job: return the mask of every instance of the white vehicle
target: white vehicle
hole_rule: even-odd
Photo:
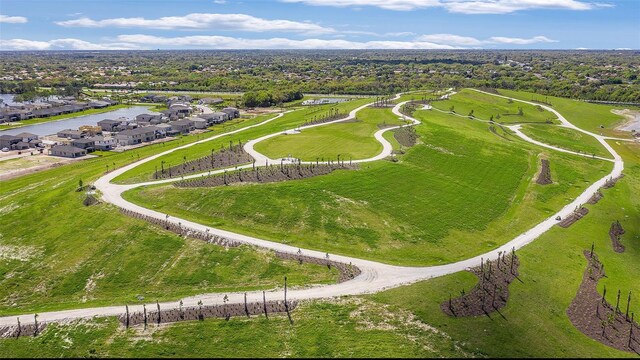
[[[9,150],[9,148],[5,147],[0,150],[3,152],[8,152]]]

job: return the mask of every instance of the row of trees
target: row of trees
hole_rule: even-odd
[[[303,93],[299,90],[290,90],[286,91],[274,90],[262,90],[260,91],[249,91],[245,93],[242,98],[243,104],[247,107],[267,107],[293,101],[299,100],[303,98]]]

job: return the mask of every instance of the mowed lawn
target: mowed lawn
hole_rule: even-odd
[[[535,241],[517,252],[521,262],[519,278],[523,281],[514,281],[510,287],[510,295],[507,306],[501,310],[506,320],[496,313],[490,319],[485,316],[470,318],[452,318],[445,315],[438,307],[441,302],[448,300],[450,294],[457,297],[462,289],[468,292],[476,283],[476,277],[465,272],[431,280],[373,295],[369,298],[391,306],[411,311],[422,321],[448,333],[455,339],[466,344],[465,350],[491,357],[637,357],[636,354],[622,352],[605,346],[587,337],[573,327],[565,313],[577,291],[587,264],[582,252],[595,244],[595,251],[605,267],[607,276],[599,281],[599,294],[606,285],[608,302],[615,306],[618,289],[622,293],[620,305],[625,312],[627,293],[632,292],[630,313],[640,314],[640,302],[637,296],[640,292],[640,209],[640,146],[636,144],[609,142],[625,160],[625,176],[613,188],[603,190],[604,198],[594,205],[584,205],[591,210],[584,218],[566,229],[555,227]],[[614,253],[608,233],[611,223],[619,220],[626,232],[620,240],[626,248],[624,253]],[[624,326],[625,335],[629,329]]]
[[[555,125],[543,124],[524,124],[521,130],[524,134],[536,140],[565,149],[590,155],[594,154],[601,157],[613,159],[612,155],[593,137],[575,130]]]
[[[416,127],[423,143],[408,150],[398,163],[384,161],[366,164],[358,171],[338,171],[330,175],[303,180],[271,184],[247,184],[213,188],[179,189],[169,185],[135,190],[125,193],[125,198],[150,208],[213,226],[289,244],[399,264],[421,265],[447,263],[481,253],[509,240],[562,207],[591,183],[609,172],[612,164],[597,160],[583,159],[555,152],[549,154],[555,184],[545,187],[535,184],[533,177],[538,171],[540,150],[518,141],[509,141],[490,132],[486,124],[432,111],[419,111],[415,113],[425,124]]]
[[[115,183],[134,183],[152,180],[153,175],[156,167],[160,168],[162,162],[164,161],[166,166],[170,166],[180,164],[184,161],[194,160],[211,154],[211,150],[218,151],[221,147],[229,146],[230,142],[235,144],[239,142],[245,143],[250,140],[272,133],[291,129],[311,120],[315,117],[327,114],[333,107],[342,113],[348,112],[362,105],[369,103],[373,100],[365,98],[342,103],[335,105],[325,105],[305,107],[296,109],[266,124],[239,132],[240,133],[226,135],[214,140],[195,145],[185,149],[178,150],[141,165],[124,173],[115,179]],[[213,132],[200,135],[202,139],[233,130],[246,127],[260,123],[266,120],[274,118],[277,114],[271,114],[257,117],[253,119],[239,122],[230,127],[224,125],[217,125],[212,128]]]
[[[615,130],[616,127],[626,121],[624,117],[610,112],[614,109],[624,109],[624,107],[590,103],[563,98],[542,95],[528,92],[498,89],[500,95],[509,96],[527,101],[548,101],[554,109],[561,113],[568,121],[581,128],[597,134],[620,137],[629,138],[631,133]]]
[[[382,146],[373,136],[381,127],[406,124],[407,122],[394,115],[389,108],[378,109],[374,108],[366,108],[358,112],[356,120],[326,125],[302,130],[297,134],[289,134],[276,136],[256,144],[254,149],[273,159],[291,156],[305,161],[326,160],[331,159],[335,161],[339,155],[341,159],[361,159],[375,156],[382,150]]]
[[[119,305],[168,300],[201,293],[245,289],[269,289],[280,286],[286,274],[294,286],[312,283],[329,283],[337,280],[337,272],[324,267],[279,260],[270,252],[241,247],[227,250],[198,241],[183,238],[138,220],[122,215],[116,207],[106,204],[84,207],[81,202],[86,198],[84,192],[75,192],[80,179],[86,184],[97,178],[108,166],[122,166],[141,156],[147,156],[162,148],[156,145],[127,152],[83,161],[0,183],[0,307],[0,315],[103,305]],[[169,143],[166,147],[178,145]]]
[[[539,107],[514,101],[491,95],[468,89],[463,89],[451,96],[448,100],[433,102],[431,105],[440,110],[449,111],[453,105],[455,113],[465,116],[469,115],[473,109],[474,117],[484,120],[489,120],[493,115],[493,120],[499,123],[518,123],[535,122],[542,123],[556,120],[555,115]],[[523,110],[522,115],[518,115],[520,107]]]

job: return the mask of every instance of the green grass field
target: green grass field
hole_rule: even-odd
[[[554,125],[542,124],[524,124],[521,131],[533,139],[568,150],[584,153],[589,155],[594,154],[601,157],[612,159],[612,155],[593,137],[571,129]]]
[[[612,109],[623,109],[623,107],[588,103],[569,99],[550,96],[544,96],[532,93],[517,91],[499,89],[499,94],[528,101],[548,101],[554,109],[561,113],[564,117],[575,125],[585,130],[598,134],[628,138],[630,137],[629,132],[616,131],[615,127],[619,125],[625,121],[624,117],[611,112]]]
[[[278,260],[272,254],[243,247],[228,250],[193,240],[186,240],[141,221],[121,215],[115,207],[105,204],[89,207],[82,206],[84,194],[75,191],[79,180],[89,183],[103,172],[106,166],[121,166],[143,156],[181,143],[177,141],[162,147],[155,145],[120,154],[110,153],[104,157],[82,161],[0,183],[0,314],[5,315],[25,312],[113,304],[137,303],[136,296],[141,294],[148,301],[171,299],[206,292],[237,289],[272,288],[280,285],[284,275],[289,276],[293,284],[325,283],[337,280],[337,273],[320,266],[310,266]],[[186,136],[183,141],[193,140]]]
[[[408,122],[401,120],[388,109],[366,108],[357,113],[357,122],[352,121],[327,125],[303,130],[298,134],[279,135],[256,144],[254,149],[273,159],[291,156],[307,161],[314,161],[318,159],[336,159],[339,154],[342,159],[361,159],[375,156],[382,150],[382,146],[372,135],[384,126],[401,125]]]
[[[490,319],[484,316],[473,318],[449,318],[439,310],[439,303],[448,299],[449,294],[459,294],[463,288],[468,291],[475,283],[475,276],[467,273],[460,273],[392,290],[371,296],[375,300],[411,311],[422,321],[448,333],[454,338],[469,345],[467,350],[494,357],[617,357],[634,355],[612,349],[588,338],[574,328],[566,316],[566,310],[576,293],[587,264],[581,252],[590,249],[592,242],[600,259],[605,265],[608,276],[600,280],[599,293],[606,284],[608,301],[615,305],[617,289],[621,289],[625,300],[629,290],[634,294],[640,293],[640,269],[637,265],[640,260],[640,198],[640,146],[631,144],[613,144],[615,149],[622,155],[626,163],[625,176],[614,188],[603,191],[605,197],[594,205],[586,205],[590,210],[588,215],[567,229],[555,227],[533,243],[518,252],[521,260],[520,273],[521,282],[515,281],[510,287],[511,293],[507,307],[500,311],[506,316],[506,321],[496,314]],[[626,232],[621,239],[627,250],[622,254],[613,252],[608,233],[611,222],[620,220]],[[632,294],[631,311],[640,314],[640,301]]]
[[[631,310],[639,314],[640,272],[640,145],[614,141],[610,142],[625,160],[625,175],[596,205],[587,205],[590,214],[567,229],[555,227],[518,252],[521,261],[520,280],[512,283],[510,298],[502,317],[449,318],[440,311],[439,303],[475,285],[475,277],[463,272],[365,296],[305,302],[292,314],[293,325],[283,316],[244,318],[179,323],[147,330],[119,328],[114,318],[50,326],[40,337],[0,340],[0,357],[106,356],[333,357],[613,357],[636,356],[608,348],[582,335],[570,323],[565,312],[578,288],[586,263],[581,253],[595,243],[596,252],[606,266],[608,277],[600,280],[600,292],[606,284],[608,302],[615,303],[616,289],[634,292]],[[420,144],[406,150],[397,163],[382,161],[364,165],[359,171],[340,171],[317,178],[273,184],[232,186],[209,189],[177,189],[169,186],[151,187],[126,193],[126,197],[153,208],[207,224],[283,242],[392,263],[412,264],[437,264],[463,259],[496,247],[552,214],[612,168],[610,163],[535,147],[498,129],[498,137],[485,124],[433,111],[418,111]],[[225,250],[182,238],[121,215],[110,205],[82,207],[83,194],[74,191],[79,179],[89,184],[105,170],[106,165],[119,167],[136,160],[210,135],[200,135],[117,154],[100,152],[100,157],[0,183],[0,315],[88,306],[136,303],[136,295],[144,295],[146,303],[205,292],[277,287],[286,274],[294,285],[334,282],[337,274],[324,268],[276,260],[271,253],[245,248]],[[588,139],[527,124],[524,130],[540,128],[545,141],[578,148],[592,146]],[[250,130],[244,135],[255,136],[305,122],[303,115],[283,118],[259,131]],[[608,234],[610,224],[618,219],[626,231],[621,240],[627,251],[614,253]],[[534,184],[542,156],[550,160],[553,184],[544,186]],[[582,113],[582,124],[596,123],[602,113]],[[208,155],[211,143],[191,149],[189,156]],[[149,167],[126,174],[128,180],[149,175]],[[565,100],[567,109],[583,105]],[[575,114],[561,111],[571,122]],[[225,136],[218,145],[229,144]]]
[[[559,209],[591,183],[608,172],[612,165],[599,160],[583,159],[556,152],[545,154],[550,158],[554,185],[544,186],[534,184],[533,179],[538,170],[540,150],[520,141],[508,141],[491,133],[485,124],[433,111],[418,111],[415,115],[425,123],[415,128],[424,143],[408,150],[399,163],[383,162],[364,164],[359,171],[338,171],[330,175],[308,179],[281,183],[208,188],[178,189],[170,185],[134,189],[123,196],[129,200],[156,210],[217,227],[289,244],[399,264],[420,265],[446,263],[481,253],[507,241]]]
[[[556,119],[556,115],[535,106],[512,101],[511,103],[506,99],[485,94],[468,89],[463,89],[452,96],[448,100],[433,102],[431,105],[440,110],[447,111],[453,106],[455,113],[465,116],[469,115],[472,110],[475,117],[485,120],[489,120],[492,115],[497,123],[523,123],[530,122],[543,123],[548,120],[552,121]],[[523,111],[523,115],[517,115],[520,107]]]

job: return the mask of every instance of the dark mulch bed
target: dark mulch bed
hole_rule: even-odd
[[[88,206],[95,205],[100,203],[98,199],[93,195],[89,193],[83,201],[83,205],[86,206]]]
[[[568,228],[569,227],[576,222],[586,215],[589,211],[588,209],[584,207],[580,207],[580,208],[574,211],[571,215],[567,216],[564,220],[560,221],[557,225],[564,228]]]
[[[624,174],[622,174],[618,177],[606,180],[605,184],[602,187],[602,188],[607,189],[614,187],[618,180],[620,180],[623,176],[624,178]]]
[[[184,175],[216,169],[236,166],[237,165],[250,163],[254,160],[248,153],[244,151],[242,144],[238,144],[223,148],[219,151],[207,156],[195,160],[187,161],[180,165],[177,165],[166,168],[161,163],[154,173],[154,179],[161,179],[175,177],[179,177]]]
[[[328,164],[324,163],[308,164],[272,165],[264,167],[254,167],[253,169],[241,170],[194,179],[186,180],[174,183],[175,187],[212,187],[226,185],[243,182],[246,183],[267,183],[308,178],[316,176],[328,174],[336,170],[354,170],[359,168],[358,164],[332,163]]]
[[[410,147],[414,146],[417,142],[418,136],[415,131],[414,127],[403,127],[394,131],[394,137],[401,145],[406,147]]]
[[[542,185],[552,184],[553,183],[551,177],[549,160],[545,159],[541,159],[541,170],[537,178],[536,183]]]
[[[592,205],[598,203],[604,196],[600,190],[596,190],[598,191],[589,199],[587,203]]]
[[[337,268],[340,274],[339,276],[338,283],[348,281],[361,274],[361,270],[350,263],[348,265],[344,263],[334,261],[329,258],[317,258],[300,254],[294,254],[277,251],[275,253],[278,258],[286,260],[294,260],[299,262],[299,264],[310,263],[325,266],[329,269],[333,267]]]
[[[490,316],[494,311],[498,311],[505,306],[509,297],[509,285],[518,275],[519,259],[514,253],[500,257],[498,260],[484,262],[481,266],[470,269],[469,271],[478,277],[479,281],[474,288],[467,293],[463,290],[460,297],[450,299],[441,303],[440,307],[443,312],[450,316],[460,317],[485,315]]]
[[[625,247],[620,242],[620,238],[625,232],[619,221],[615,221],[617,222],[613,222],[609,231],[609,235],[611,239],[614,251],[618,253],[621,253],[625,251]]]
[[[603,296],[598,293],[597,286],[599,279],[605,276],[603,266],[599,261],[597,255],[588,251],[584,251],[584,255],[588,261],[588,266],[584,273],[582,282],[575,297],[567,310],[567,314],[572,324],[585,335],[605,345],[624,351],[640,354],[640,328],[628,312],[628,305],[624,312],[617,306],[613,306],[606,301]],[[625,302],[623,297],[622,302]]]

